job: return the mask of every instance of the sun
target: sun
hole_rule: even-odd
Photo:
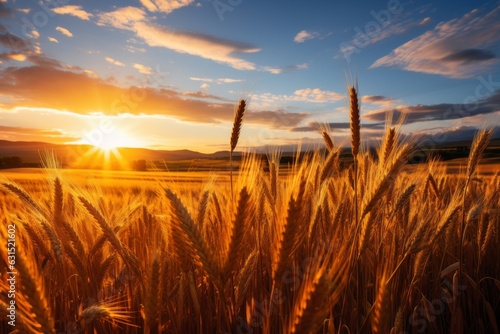
[[[106,151],[115,151],[121,147],[137,147],[138,143],[136,139],[131,135],[115,129],[115,130],[109,133],[102,134],[99,138],[92,143],[93,146],[101,150]]]

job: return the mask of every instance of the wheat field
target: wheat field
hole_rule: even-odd
[[[6,247],[2,244],[0,312],[1,333],[16,329],[20,333],[492,333],[499,333],[500,295],[500,174],[478,175],[477,166],[492,134],[489,130],[480,131],[474,141],[467,164],[460,173],[447,174],[443,163],[433,160],[410,169],[406,168],[419,141],[403,137],[398,126],[388,127],[375,155],[361,146],[360,115],[356,87],[349,87],[353,163],[346,165],[340,162],[341,147],[335,144],[327,131],[323,132],[324,147],[304,156],[290,167],[280,166],[280,153],[269,154],[266,162],[251,154],[244,155],[241,164],[230,172],[230,179],[210,177],[206,182],[176,182],[175,178],[146,182],[112,182],[107,184],[72,178],[49,162],[42,179],[19,182],[2,176],[0,198],[3,241],[8,239],[7,225],[16,225],[16,328],[8,325],[8,255]],[[246,103],[240,102],[230,142],[231,156],[237,144]]]

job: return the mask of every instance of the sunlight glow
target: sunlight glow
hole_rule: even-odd
[[[125,133],[115,128],[112,132],[108,133],[103,133],[89,140],[89,138],[85,138],[85,141],[95,147],[100,149],[104,151],[111,151],[121,147],[139,147],[140,145],[139,141],[127,133]]]

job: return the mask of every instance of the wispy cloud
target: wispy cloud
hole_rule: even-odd
[[[488,97],[477,101],[472,109],[470,105],[444,103],[440,104],[407,106],[401,106],[396,108],[375,110],[362,115],[364,119],[372,121],[382,121],[386,119],[387,113],[393,113],[394,119],[397,119],[404,114],[406,123],[412,123],[430,121],[440,121],[465,118],[477,115],[494,113],[500,110],[500,90],[496,90],[493,94]]]
[[[67,29],[59,26],[55,28],[57,29],[56,30],[60,32],[62,34],[68,37],[73,37],[73,34]]]
[[[367,95],[362,97],[362,102],[377,105],[387,106],[386,107],[394,105],[396,102],[396,100],[385,96],[377,95]]]
[[[49,41],[55,43],[59,43],[59,42],[56,38],[52,37],[49,36],[48,39]]]
[[[326,128],[331,130],[350,131],[350,123],[346,122],[335,122],[326,124],[314,121],[311,121],[305,126],[296,127],[291,129],[292,132],[318,132],[322,131]],[[385,123],[383,122],[375,123],[365,124],[361,125],[364,130],[369,129],[380,130],[384,129]]]
[[[387,55],[374,62],[370,68],[375,68],[383,66],[395,67],[410,71],[442,75],[453,78],[464,78],[471,77],[489,68],[499,60],[494,54],[494,50],[499,51],[498,45],[500,35],[496,32],[500,31],[500,5],[492,10],[484,15],[476,9],[459,18],[438,24],[435,28],[400,46]]]
[[[4,54],[0,54],[0,59],[7,61],[12,60],[22,62],[26,61],[28,57],[25,55],[21,53],[2,53]]]
[[[428,25],[432,20],[429,16],[421,19],[417,18],[427,10],[424,6],[419,8],[418,14],[415,10],[406,10],[399,13],[394,13],[387,19],[383,17],[383,14],[381,19],[374,10],[371,14],[375,20],[369,22],[372,26],[372,30],[368,29],[368,23],[366,24],[364,29],[362,29],[358,26],[356,26],[352,29],[357,33],[352,37],[350,41],[341,43],[339,53],[335,58],[345,57],[354,53],[359,53],[361,48],[364,48],[395,36],[404,34],[418,27]]]
[[[308,40],[315,38],[319,35],[317,32],[312,31],[302,30],[294,37],[294,41],[297,43],[302,43]]]
[[[301,112],[296,112],[292,113],[281,110],[273,110],[271,111],[253,111],[248,112],[245,116],[245,121],[250,123],[266,125],[272,128],[279,129],[286,129],[295,127],[311,115],[309,113]]]
[[[134,68],[138,70],[141,74],[150,75],[153,73],[152,68],[138,63],[135,63],[133,66]]]
[[[77,17],[83,20],[90,20],[90,17],[92,17],[92,14],[87,12],[83,10],[81,6],[77,5],[69,5],[60,7],[56,8],[53,8],[52,11],[57,14],[65,15],[69,15]]]
[[[312,102],[318,103],[336,101],[343,99],[346,95],[335,92],[322,90],[318,88],[310,89],[312,88],[306,88],[304,89],[296,90],[292,99],[297,101]]]
[[[214,79],[208,78],[190,77],[190,80],[196,81],[209,82],[213,82],[218,84],[229,83],[234,83],[241,82],[244,80],[238,79],[226,78],[222,78]]]
[[[120,29],[131,30],[148,45],[154,47],[163,47],[178,52],[212,60],[216,62],[226,64],[236,69],[243,70],[256,70],[256,65],[237,56],[235,54],[259,52],[260,49],[252,45],[236,41],[228,40],[199,33],[181,31],[151,23],[145,21],[146,14],[142,9],[134,7],[124,7],[108,13],[101,14],[99,20],[99,24],[111,26]]]
[[[121,67],[125,66],[125,64],[110,57],[105,57],[105,59],[107,62],[117,66],[121,66]]]
[[[466,141],[470,142],[475,136],[479,130],[479,128],[472,126],[455,126],[453,127],[439,127],[431,130],[419,131],[412,133],[417,136],[420,137],[422,142],[427,142],[429,141],[437,143],[447,143],[461,141]],[[494,135],[498,136],[500,127],[493,127]]]
[[[252,70],[256,69],[256,65],[234,55],[237,53],[252,53],[260,51],[260,49],[251,45],[239,42],[222,39],[215,37],[201,34],[177,31],[161,26],[148,24],[144,22],[138,22],[135,27],[138,35],[150,46],[164,47],[180,53],[184,53],[226,64],[236,69],[243,70]]]
[[[143,9],[135,7],[129,6],[125,7],[119,8],[114,11],[105,13],[100,13],[98,21],[98,25],[106,26],[110,26],[115,28],[135,31],[135,24],[145,19],[146,17],[146,13]]]
[[[194,3],[194,0],[140,0],[143,6],[147,8],[150,12],[155,12],[159,11],[168,14],[175,10],[183,7],[188,6]]]
[[[21,140],[28,141],[49,141],[53,143],[64,143],[78,140],[79,138],[69,135],[60,130],[56,129],[48,129],[32,128],[13,126],[0,126],[0,139],[6,140],[17,141]]]
[[[283,94],[275,94],[269,93],[257,94],[252,96],[252,105],[258,105],[260,109],[270,108],[276,108],[278,106],[296,102],[313,103],[321,104],[330,103],[344,99],[345,95],[332,91],[323,90],[318,88],[305,88],[294,91],[291,95]]]

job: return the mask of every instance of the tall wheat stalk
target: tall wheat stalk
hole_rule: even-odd
[[[463,269],[463,254],[464,242],[465,224],[466,212],[465,205],[467,193],[470,182],[478,164],[481,157],[484,151],[487,147],[490,141],[493,132],[490,128],[490,130],[483,130],[478,133],[474,139],[470,151],[466,173],[466,181],[463,192],[462,205],[462,217],[460,227],[459,264],[458,281],[460,285],[462,281]]]
[[[233,126],[230,141],[230,173],[231,195],[231,199],[234,200],[233,187],[233,165],[232,167],[233,154],[238,142],[243,119],[246,107],[246,101],[242,99],[240,101],[234,117]]]
[[[351,149],[353,158],[354,172],[354,201],[355,223],[355,228],[356,232],[355,236],[356,240],[355,244],[358,245],[359,225],[358,200],[358,156],[360,145],[360,114],[357,88],[353,86],[348,87],[350,103],[350,119],[351,141]],[[361,318],[361,310],[360,312],[361,305],[360,296],[361,274],[359,261],[357,261],[356,277],[357,283],[356,291],[357,307],[357,312],[358,318]]]

